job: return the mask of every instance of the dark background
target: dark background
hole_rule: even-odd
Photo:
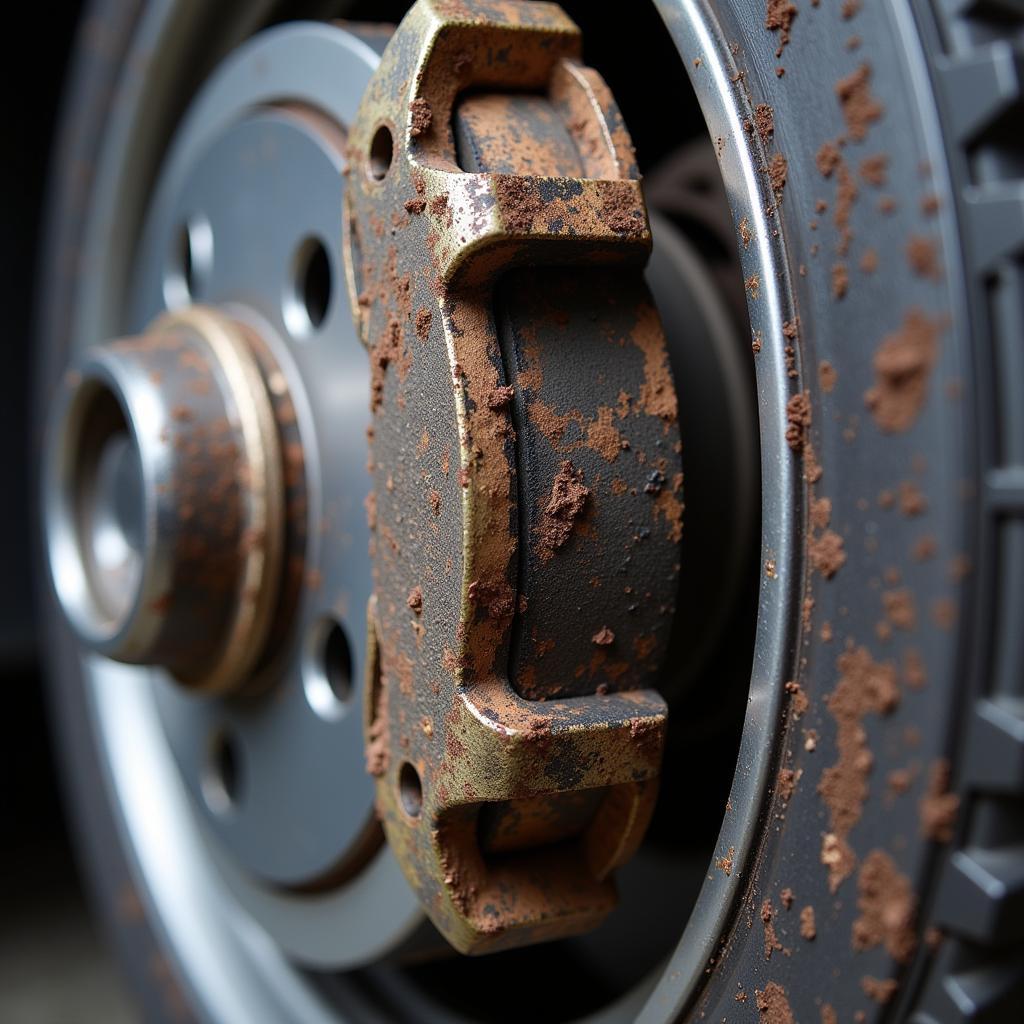
[[[64,824],[45,709],[46,697],[40,673],[34,610],[38,577],[33,537],[36,511],[29,426],[34,305],[45,300],[34,288],[40,257],[38,244],[53,133],[73,35],[82,4],[59,2],[11,5],[5,9],[7,58],[5,62],[7,131],[1,163],[3,243],[0,247],[0,287],[5,318],[0,379],[0,687],[3,697],[0,773],[3,811],[0,850],[0,1020],[5,1024],[117,1024],[134,1018],[103,942],[89,916]]]

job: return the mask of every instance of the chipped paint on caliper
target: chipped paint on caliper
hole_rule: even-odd
[[[641,277],[650,247],[650,229],[629,137],[607,88],[596,73],[580,64],[579,30],[554,4],[419,1],[393,35],[350,131],[345,253],[352,308],[372,365],[369,504],[376,594],[371,604],[366,736],[368,769],[377,777],[377,807],[389,842],[431,920],[456,949],[477,954],[578,933],[597,925],[616,903],[612,872],[635,852],[653,810],[666,720],[666,704],[652,687],[664,659],[677,588],[682,478],[675,398],[661,325]]]

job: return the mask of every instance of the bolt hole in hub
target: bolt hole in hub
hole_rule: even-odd
[[[318,116],[269,108],[305,92],[289,83],[205,120],[196,115],[177,147],[151,206],[128,323],[136,339],[166,340],[159,317],[201,298],[255,359],[252,393],[267,397],[277,441],[282,517],[297,508],[288,480],[304,482],[302,569],[288,636],[271,653],[273,686],[254,696],[242,692],[236,671],[209,702],[186,690],[209,675],[235,620],[235,604],[204,616],[202,634],[215,622],[218,643],[174,664],[152,630],[115,649],[75,626],[83,647],[164,670],[153,684],[153,702],[188,794],[207,815],[232,896],[302,963],[318,964],[317,983],[330,992],[352,978],[326,969],[362,957],[326,949],[351,929],[338,918],[303,937],[294,921],[315,902],[309,892],[333,892],[350,848],[382,878],[362,911],[376,918],[404,883],[372,859],[379,837],[370,817],[372,790],[364,773],[359,724],[366,653],[363,614],[369,597],[363,436],[369,382],[365,356],[340,326],[350,319],[335,274],[339,240],[343,158],[334,127],[310,128]],[[377,966],[361,972],[360,983],[387,1002],[403,992],[431,1009],[395,1009],[394,1019],[422,1019],[460,1008],[477,1020],[559,1020],[590,1013],[629,993],[673,948],[705,875],[735,765],[751,661],[759,561],[756,554],[758,490],[748,334],[731,236],[676,197],[665,179],[649,281],[665,322],[676,379],[688,382],[682,407],[688,506],[678,634],[662,688],[674,710],[658,808],[638,858],[619,873],[621,904],[597,933],[478,960],[447,959],[424,967]],[[160,520],[132,513],[160,493],[150,469],[153,437],[137,437],[142,398],[122,406],[103,398],[88,459],[75,455],[84,483],[70,472],[72,427],[58,427],[47,487],[51,565],[60,603],[74,626],[75,585],[106,622],[129,613],[156,569],[160,587],[148,594],[167,623],[166,561],[157,558]],[[678,55],[652,7],[638,8],[629,31],[648,56],[642,82],[622,40],[623,26],[592,4],[565,4],[586,36],[588,62],[600,68],[616,96],[652,184],[671,155],[690,139],[706,140],[697,104],[677,103],[669,131],[650,95],[692,95]],[[178,416],[147,350],[124,393],[146,396],[169,431],[196,419]],[[393,132],[380,125],[364,165],[373,181],[384,181],[395,159]],[[423,810],[423,783],[408,761],[398,774],[401,805],[413,819]],[[219,353],[202,351],[216,366],[211,378],[231,423],[239,416]],[[331,110],[342,126],[355,114],[355,100],[339,112],[307,82],[310,109]],[[267,210],[258,232],[231,209]],[[507,986],[509,971],[530,970],[536,985]],[[499,1007],[478,995],[495,985],[505,993]],[[189,326],[183,343],[201,347],[205,332]],[[262,166],[248,154],[273,151],[282,161]],[[697,317],[707,344],[687,344]],[[134,458],[144,499],[131,499]],[[73,403],[83,394],[80,379],[68,379]],[[81,576],[77,584],[63,582],[68,565]],[[297,834],[313,852],[299,860]],[[287,897],[302,889],[301,912]],[[701,271],[717,259],[721,275]],[[551,993],[538,1007],[537,985]],[[89,368],[82,353],[72,374]],[[687,245],[705,236],[716,244]]]
[[[296,253],[293,263],[293,278],[285,297],[284,319],[294,337],[303,339],[321,328],[330,309],[333,285],[333,275],[331,261],[324,242],[318,238],[307,238],[302,243]]]

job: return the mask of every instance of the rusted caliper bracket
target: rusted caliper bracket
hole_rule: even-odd
[[[664,658],[677,584],[682,482],[675,396],[660,322],[641,277],[652,239],[630,141],[606,85],[580,62],[580,32],[556,5],[419,0],[391,39],[349,135],[346,265],[357,325],[372,363],[370,459],[375,596],[369,614],[371,660],[366,728],[368,768],[377,778],[377,805],[387,837],[433,923],[459,951],[481,953],[581,932],[595,926],[615,904],[612,872],[635,851],[653,810],[667,709],[651,686]]]

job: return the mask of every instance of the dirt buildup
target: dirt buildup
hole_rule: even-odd
[[[936,360],[941,321],[931,319],[918,308],[906,312],[901,328],[885,337],[873,356],[873,366],[877,383],[864,394],[865,405],[871,412],[878,427],[885,433],[905,432],[914,424],[925,403],[932,369]]]
[[[893,627],[904,630],[913,630],[916,625],[916,607],[912,593],[907,587],[883,592],[882,597],[883,606],[887,618]]]
[[[804,392],[792,396],[787,403],[786,412],[787,420],[786,441],[791,450],[798,453],[803,451],[807,437],[807,431],[811,423],[811,405],[808,393]]]
[[[899,485],[899,507],[902,514],[909,518],[921,516],[927,512],[928,506],[927,499],[913,480],[904,480]]]
[[[820,857],[821,862],[828,870],[828,876],[829,888],[832,893],[836,892],[839,886],[853,871],[856,865],[856,858],[852,849],[846,841],[833,833],[827,833],[823,836]]]
[[[767,104],[758,104],[755,108],[753,125],[763,144],[767,144],[769,137],[773,135],[774,131],[774,125],[773,108]]]
[[[816,156],[816,164],[819,171],[826,178],[830,178],[843,159],[838,147],[834,142],[826,142],[819,149]]]
[[[845,263],[840,262],[833,265],[831,272],[831,288],[834,299],[841,299],[845,297],[847,293],[849,284],[849,276],[848,269]]]
[[[779,43],[776,53],[776,57],[781,57],[783,50],[790,41],[792,24],[798,13],[796,5],[789,0],[766,0],[766,11],[765,28],[770,31],[778,33]]]
[[[485,610],[488,618],[497,621],[509,620],[515,611],[516,603],[516,592],[505,580],[491,583],[477,580],[470,583],[467,592],[469,600]]]
[[[815,913],[813,907],[809,905],[802,908],[800,915],[800,935],[804,940],[811,941],[816,938],[816,928]]]
[[[911,269],[917,276],[933,280],[940,280],[942,276],[942,271],[939,259],[937,244],[933,239],[913,234],[909,239],[906,246],[906,254],[907,262]]]
[[[791,706],[794,719],[799,719],[808,710],[809,702],[806,694],[798,682],[792,681],[788,681],[785,685],[785,689],[791,698]]]
[[[392,320],[388,324],[372,348],[370,353],[371,373],[371,411],[376,412],[383,401],[386,371],[390,365],[401,361],[403,350],[403,334],[401,326],[397,321]]]
[[[868,274],[874,274],[878,268],[879,260],[877,251],[873,248],[869,247],[862,254],[859,263],[859,267],[862,272]]]
[[[898,984],[895,979],[881,980],[871,976],[864,976],[861,980],[861,987],[868,997],[880,1005],[888,1004],[897,990]]]
[[[786,158],[781,153],[775,153],[771,159],[768,166],[768,173],[771,186],[776,198],[781,198],[785,187],[788,171],[788,166]]]
[[[564,460],[554,479],[549,500],[543,511],[540,521],[535,530],[537,537],[536,549],[541,561],[547,561],[568,541],[577,520],[583,512],[590,495],[590,490],[583,484],[583,471],[575,469],[570,461]]]
[[[486,401],[487,407],[493,410],[497,410],[502,409],[508,406],[514,395],[514,388],[511,386],[499,386],[491,389],[487,396]]]
[[[782,945],[777,936],[774,927],[773,920],[775,912],[770,899],[763,900],[760,914],[764,929],[764,942],[765,958],[770,960],[773,950],[783,950]]]
[[[528,233],[532,228],[535,217],[542,211],[543,203],[533,185],[526,179],[519,177],[505,177],[497,179],[494,186],[506,229],[512,233],[521,234]]]
[[[869,748],[863,722],[866,714],[887,715],[900,703],[896,669],[891,663],[875,662],[866,648],[860,647],[842,652],[837,661],[840,677],[835,689],[827,698],[827,706],[836,722],[837,761],[822,773],[818,791],[828,808],[834,837],[843,842],[860,819],[869,789],[868,779],[873,765],[873,755]],[[836,877],[830,864],[830,878]],[[852,863],[845,863],[845,867],[852,869]],[[825,861],[825,847],[821,857]]]
[[[591,642],[596,645],[602,647],[611,645],[615,639],[615,634],[608,626],[604,626],[591,637]]]
[[[417,338],[421,341],[426,341],[429,337],[432,324],[432,311],[425,307],[421,307],[416,314],[415,323],[415,331]]]
[[[624,190],[610,190],[603,198],[600,215],[605,225],[619,236],[639,236],[645,228],[642,214],[636,203],[632,192]]]
[[[936,842],[949,843],[953,838],[960,800],[956,794],[949,792],[950,772],[949,762],[944,759],[939,759],[930,766],[927,790],[919,803],[919,819],[922,834]]]
[[[844,548],[843,538],[833,530],[826,530],[821,535],[811,538],[808,543],[808,553],[813,567],[827,579],[831,578],[845,565],[847,557]]]
[[[834,390],[838,377],[837,372],[831,363],[827,361],[822,361],[819,366],[819,383],[822,390],[826,393],[830,393]]]
[[[898,963],[907,963],[916,948],[915,924],[916,902],[912,885],[885,851],[875,849],[865,859],[858,876],[858,908],[861,914],[854,922],[852,930],[852,943],[856,950],[863,951],[882,945]]]
[[[776,789],[780,798],[784,803],[788,803],[792,797],[797,783],[803,770],[795,770],[788,768],[781,768],[777,777]]]
[[[421,586],[415,586],[409,593],[407,599],[407,605],[415,614],[419,615],[422,613],[423,601],[423,595]]]
[[[763,990],[755,990],[755,999],[761,1021],[765,1024],[796,1024],[785,990],[777,982],[769,982]]]
[[[409,106],[411,116],[410,133],[413,137],[418,137],[429,131],[432,123],[432,109],[430,104],[426,99],[419,97],[412,101]]]
[[[864,139],[871,124],[879,120],[883,112],[882,106],[872,94],[870,89],[871,69],[868,64],[862,64],[858,69],[836,83],[835,91],[840,103],[849,138],[857,142]]]
[[[877,154],[863,158],[860,163],[858,169],[860,177],[865,183],[874,187],[884,187],[887,182],[888,158],[885,154]]]

